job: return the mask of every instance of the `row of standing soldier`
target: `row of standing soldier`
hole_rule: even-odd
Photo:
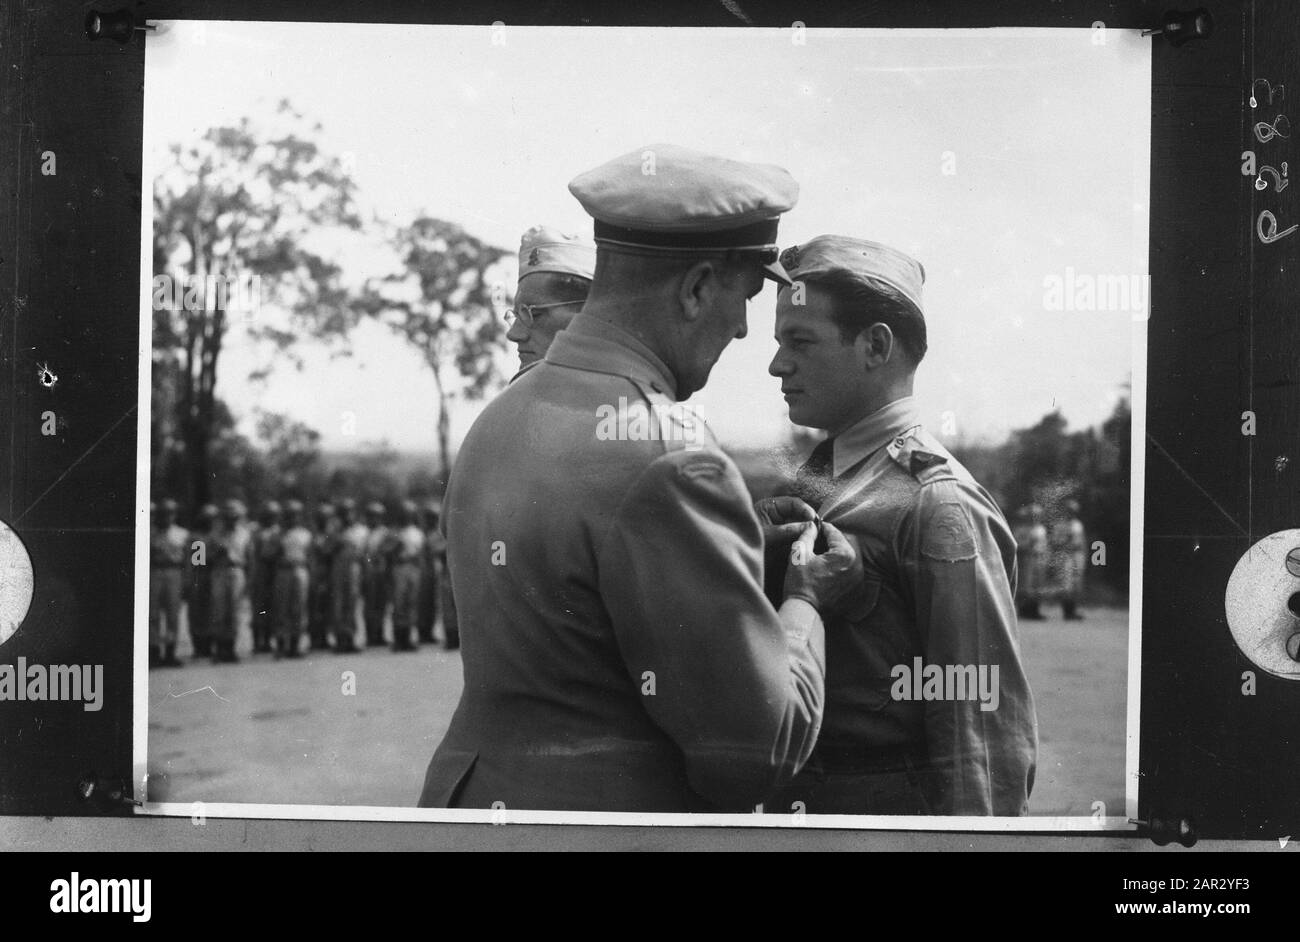
[[[237,500],[201,507],[195,527],[190,531],[176,523],[178,507],[171,499],[151,507],[150,666],[175,666],[181,608],[186,607],[195,657],[211,657],[214,662],[234,662],[246,597],[251,614],[252,651],[290,658],[299,657],[304,636],[313,650],[332,648],[339,653],[357,651],[357,609],[361,609],[366,647],[383,645],[386,616],[392,614],[392,648],[396,651],[416,651],[415,641],[434,643],[434,626],[441,609],[446,648],[459,646],[454,608],[445,574],[445,543],[438,529],[440,505],[402,502],[389,526],[384,505],[374,501],[360,510],[352,499],[317,505],[309,521],[300,501],[267,502],[261,508],[256,522],[247,521],[244,505]]]
[[[1031,504],[1018,511],[1014,532],[1016,537],[1019,575],[1016,600],[1019,617],[1023,620],[1041,620],[1045,617],[1041,610],[1042,602],[1060,601],[1064,620],[1080,620],[1083,616],[1079,611],[1087,562],[1087,544],[1083,525],[1079,518],[1080,508],[1078,502],[1072,499],[1064,502],[1049,526],[1044,520],[1044,510],[1039,504]]]

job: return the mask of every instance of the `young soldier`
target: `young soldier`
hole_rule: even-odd
[[[922,425],[912,397],[915,371],[928,347],[921,297],[924,270],[917,261],[886,245],[842,236],[821,236],[780,254],[794,284],[777,295],[776,351],[768,372],[780,379],[792,422],[829,433],[802,469],[795,486],[801,500],[766,501],[772,524],[808,521],[817,515],[841,528],[858,547],[863,563],[863,581],[827,626],[826,711],[817,747],[805,769],[765,810],[842,814],[1023,815],[1034,780],[1037,718],[1020,657],[1013,597],[1016,567],[1016,543],[996,502]],[[900,676],[935,669],[964,683],[912,696],[921,685],[900,685]]]

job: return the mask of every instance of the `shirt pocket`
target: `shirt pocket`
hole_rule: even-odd
[[[845,662],[843,695],[861,709],[872,711],[881,710],[894,703],[891,692],[895,683],[894,668],[900,664],[910,664],[914,651],[900,598],[886,584],[882,575],[868,572],[860,590],[855,589],[846,601],[843,610],[845,637],[837,640],[833,651],[828,640],[828,660],[836,655]]]
[[[882,580],[880,576],[868,573],[859,585],[850,591],[838,608],[838,615],[845,621],[855,626],[867,621],[879,602]]]

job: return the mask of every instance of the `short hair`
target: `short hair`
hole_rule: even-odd
[[[577,275],[566,273],[559,273],[551,272],[555,287],[561,292],[573,292],[574,298],[585,301],[589,294],[592,283],[590,279]]]
[[[839,329],[842,344],[851,344],[859,334],[875,323],[885,323],[914,365],[919,364],[928,349],[926,324],[922,312],[897,289],[882,280],[839,269],[812,273],[795,279],[825,291],[833,300],[831,318]]]

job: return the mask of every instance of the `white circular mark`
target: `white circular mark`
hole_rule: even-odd
[[[0,520],[0,645],[8,640],[22,623],[28,613],[33,595],[34,584],[32,563],[26,548],[13,530]]]
[[[1300,619],[1288,603],[1300,590],[1300,576],[1294,570],[1293,551],[1300,547],[1300,528],[1276,532],[1256,543],[1237,563],[1228,582],[1225,598],[1225,609],[1230,630],[1240,650],[1252,663],[1273,675],[1300,681],[1300,666],[1288,648],[1295,643],[1290,639],[1300,630]]]

